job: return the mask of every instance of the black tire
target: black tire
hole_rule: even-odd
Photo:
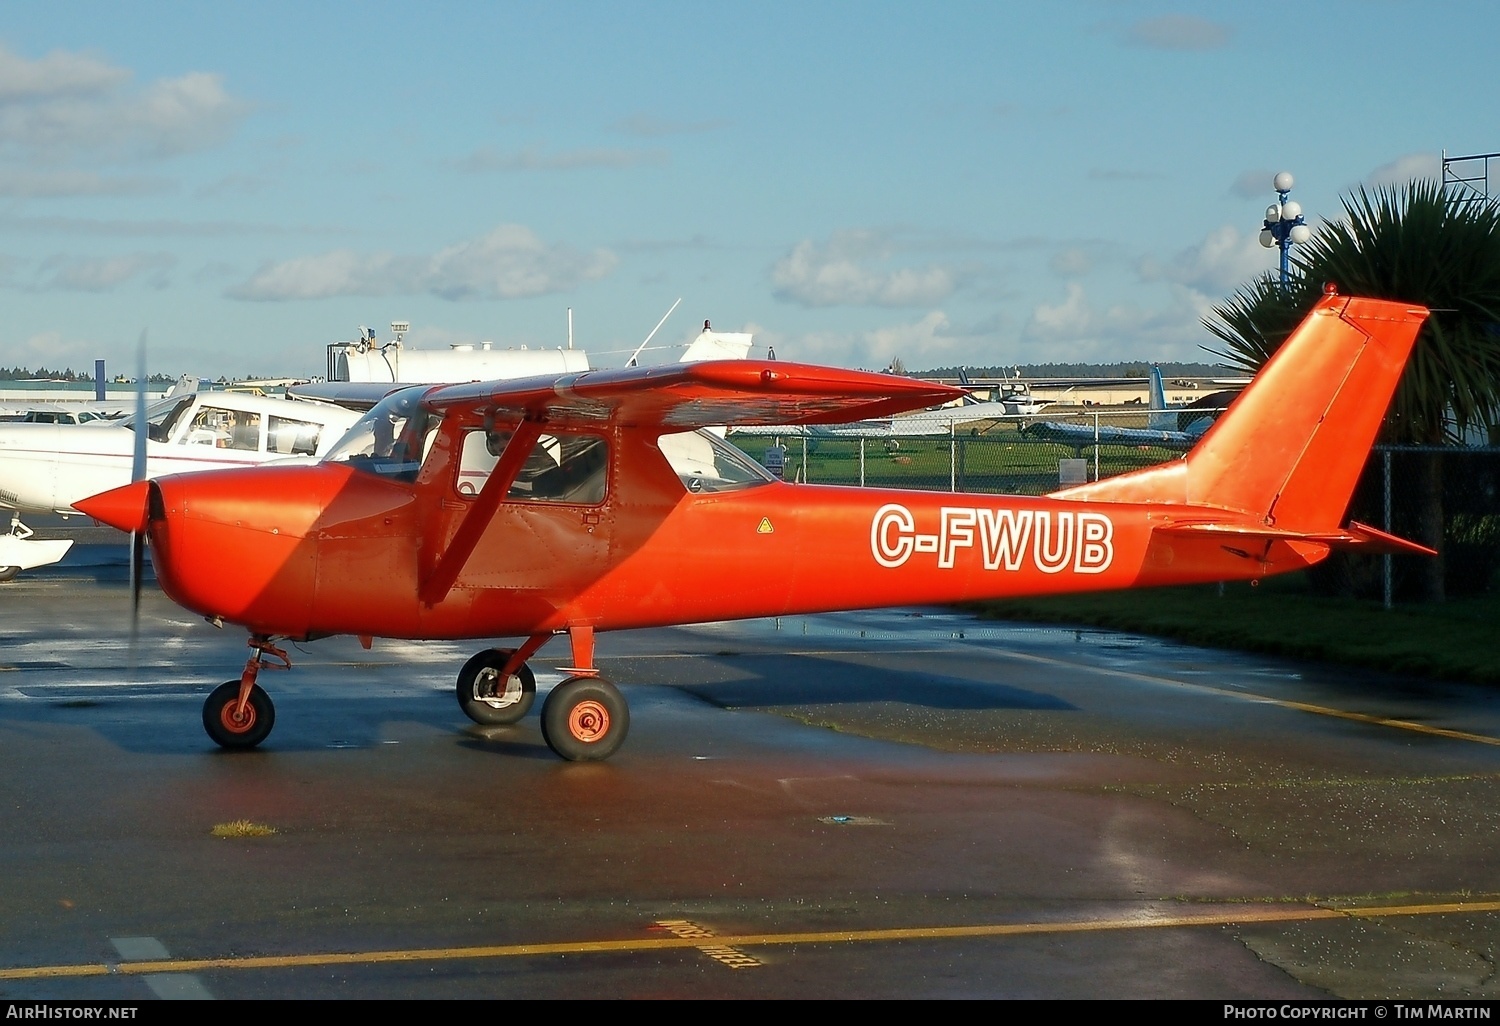
[[[600,761],[613,755],[624,742],[629,726],[628,705],[619,690],[607,680],[597,677],[573,677],[554,687],[544,702],[541,717],[542,734],[549,747],[561,757],[570,761]]]
[[[22,568],[18,566],[6,566],[0,568],[0,583],[5,583],[15,578]]]
[[[226,682],[215,689],[204,703],[203,720],[205,730],[217,744],[227,749],[240,750],[253,748],[261,743],[271,732],[275,719],[274,705],[268,695],[258,684],[252,686],[243,721],[236,721],[232,712],[239,699],[240,681],[236,679]]]
[[[523,718],[533,705],[535,697],[535,677],[529,666],[524,664],[508,679],[505,694],[497,695],[494,690],[495,680],[514,650],[504,649],[490,649],[477,654],[464,665],[457,678],[457,699],[462,710],[473,722],[488,726],[513,724]]]

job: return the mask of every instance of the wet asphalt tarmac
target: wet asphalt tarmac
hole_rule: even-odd
[[[1319,668],[1102,632],[988,623],[945,610],[893,610],[601,635],[599,663],[631,701],[631,736],[608,764],[564,764],[544,746],[535,710],[516,727],[481,729],[466,721],[453,698],[453,674],[478,645],[330,639],[292,649],[293,672],[261,675],[277,706],[277,727],[260,751],[223,753],[202,732],[201,700],[244,663],[244,634],[217,630],[148,590],[133,647],[123,566],[74,557],[71,566],[23,576],[0,590],[0,999],[646,997],[1495,998],[1500,914],[1500,701],[1489,690]],[[533,661],[541,691],[561,680],[567,645],[554,641]],[[238,821],[275,833],[215,837]]]

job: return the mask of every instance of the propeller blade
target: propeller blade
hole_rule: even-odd
[[[147,444],[149,433],[147,418],[147,331],[144,327],[138,339],[137,362],[134,446],[132,460],[132,484],[144,480],[147,472]],[[131,601],[130,651],[133,664],[138,632],[141,595],[143,579],[146,536],[143,528],[130,531],[130,579]]]
[[[132,482],[143,480],[146,475],[146,469],[148,429],[146,419],[147,395],[147,368],[146,353],[147,331],[143,329],[138,339],[137,354],[136,399],[135,411],[137,429],[135,433],[132,463]]]
[[[134,639],[138,622],[143,578],[146,536],[144,531],[135,531],[130,533],[130,579],[132,602],[132,621],[131,625],[132,641]]]

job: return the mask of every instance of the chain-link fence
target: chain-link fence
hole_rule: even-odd
[[[811,483],[1042,495],[1068,485],[1115,475],[1180,457],[1195,441],[1215,410],[1155,411],[1099,411],[977,422],[950,421],[931,424],[931,433],[919,435],[897,418],[890,429],[861,433],[856,426],[819,429],[807,435],[730,434],[728,439],[762,464],[776,464],[779,455],[768,451],[779,444],[786,480]]]
[[[940,426],[940,435],[893,434],[888,430],[859,433],[771,436],[730,433],[729,439],[758,461],[774,464],[777,454],[766,455],[771,446],[781,446],[785,480],[829,484],[1035,495],[1179,458],[1196,440],[1202,411],[1167,414],[1176,421],[1164,426],[1161,412],[1109,410],[968,424],[956,421]],[[1477,594],[1500,584],[1500,448],[1414,447],[1377,446],[1372,452],[1349,508],[1349,517],[1415,541],[1441,536],[1443,587],[1453,597]],[[1311,576],[1313,586],[1323,592],[1390,602],[1423,595],[1428,557],[1359,556],[1339,553]]]

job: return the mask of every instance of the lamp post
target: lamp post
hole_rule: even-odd
[[[1306,223],[1299,202],[1287,199],[1295,180],[1290,173],[1283,171],[1274,176],[1273,187],[1278,194],[1278,203],[1268,206],[1259,241],[1266,248],[1278,247],[1280,251],[1279,258],[1280,284],[1285,289],[1290,282],[1290,249],[1292,245],[1306,242],[1310,238],[1311,228]]]

